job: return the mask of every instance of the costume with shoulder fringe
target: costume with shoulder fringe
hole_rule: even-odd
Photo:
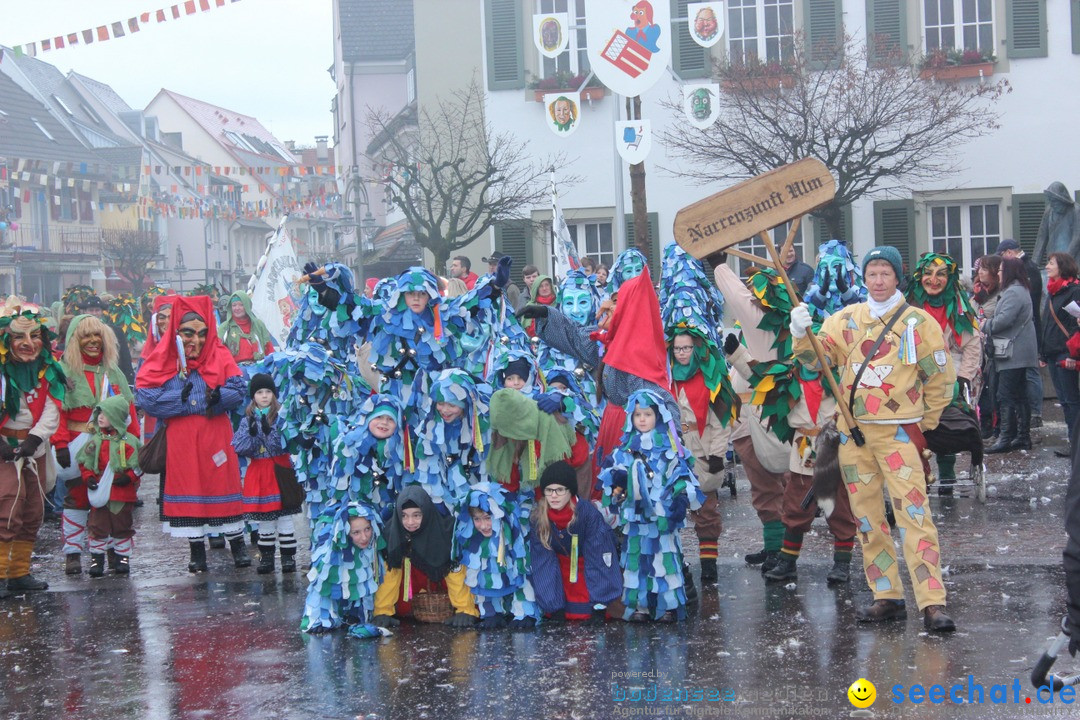
[[[668,359],[672,374],[672,395],[676,396],[680,389],[686,393],[693,407],[699,432],[703,432],[707,423],[707,413],[712,409],[722,426],[728,426],[737,415],[738,400],[731,383],[729,369],[720,345],[718,331],[722,317],[723,299],[714,284],[706,278],[701,261],[687,254],[677,245],[673,243],[665,247],[662,278],[659,298],[665,335],[668,345]],[[695,348],[689,365],[680,365],[670,350],[677,334],[687,334],[701,341],[701,346]]]
[[[274,351],[273,338],[262,320],[253,313],[251,296],[246,291],[236,291],[229,296],[226,307],[228,316],[222,327],[222,340],[238,363],[258,362]],[[237,321],[230,310],[234,302],[240,302],[246,313],[246,323]]]
[[[351,374],[348,366],[332,356],[327,348],[320,344],[307,342],[283,352],[272,354],[272,372],[282,403],[279,415],[281,419],[281,438],[292,457],[293,466],[299,481],[306,491],[309,519],[312,523],[323,512],[323,507],[344,497],[335,491],[338,486],[348,486],[348,480],[343,478],[344,468],[334,463],[331,453],[338,439],[348,428],[347,420],[359,410],[372,391],[359,375]]]
[[[295,349],[305,342],[319,343],[327,347],[338,361],[355,367],[355,347],[365,342],[368,336],[373,311],[368,310],[370,304],[365,298],[355,296],[353,275],[349,268],[339,263],[329,263],[324,266],[324,285],[321,291],[310,285],[302,295],[286,341],[286,348]],[[354,306],[336,302],[341,297],[356,298]]]
[[[514,497],[497,484],[484,481],[471,487],[458,514],[454,539],[455,549],[465,570],[465,583],[476,597],[481,619],[510,615],[518,621],[526,617],[539,618],[539,610],[527,579],[529,564],[526,526],[522,525],[519,509]],[[492,535],[486,538],[477,530],[470,513],[472,507],[491,515]]]
[[[692,469],[692,460],[680,445],[673,428],[675,420],[659,397],[647,391],[633,393],[628,401],[622,439],[600,476],[603,493],[603,505],[612,511],[625,535],[621,558],[624,577],[623,601],[626,606],[626,620],[636,612],[646,612],[655,620],[672,610],[680,620],[684,618],[686,601],[682,568],[683,556],[678,535],[685,523],[686,511],[699,509],[704,499]],[[638,432],[633,426],[633,411],[639,408],[651,408],[656,416],[655,428],[647,432]],[[614,492],[625,483],[625,493]]]
[[[371,625],[375,592],[385,576],[378,550],[385,545],[382,535],[382,522],[379,511],[365,503],[352,501],[328,506],[322,514],[316,518],[305,606],[300,626],[303,632],[316,633],[348,625],[350,637],[371,638],[391,635],[391,631]],[[351,518],[365,518],[371,525],[372,537],[368,547],[362,549],[354,545],[349,536]]]
[[[433,375],[423,406],[423,420],[418,429],[416,473],[406,479],[406,485],[420,484],[434,503],[443,504],[452,514],[456,512],[468,491],[469,486],[487,477],[486,458],[490,442],[490,429],[488,413],[490,386],[476,382],[462,370],[450,369]],[[451,403],[463,409],[461,417],[450,423],[445,422],[436,407],[439,402]]]
[[[122,331],[129,344],[145,341],[147,335],[146,326],[142,320],[140,304],[130,293],[121,293],[110,301],[104,313],[105,317],[114,325]]]
[[[644,254],[635,248],[630,248],[621,252],[615,259],[609,271],[607,293],[610,298],[615,298],[623,284],[632,278],[623,278],[624,273],[628,264],[641,265],[644,269],[648,269],[648,262]]]

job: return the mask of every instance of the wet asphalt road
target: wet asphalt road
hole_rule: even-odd
[[[960,628],[952,637],[928,636],[913,608],[906,623],[861,628],[852,621],[854,609],[871,599],[861,575],[839,591],[827,588],[824,578],[831,562],[831,539],[821,519],[807,538],[794,587],[765,586],[758,571],[741,563],[742,553],[760,547],[760,527],[750,507],[745,477],[735,500],[724,496],[725,532],[721,539],[720,584],[706,590],[688,622],[675,626],[607,624],[601,628],[549,625],[529,633],[487,632],[405,624],[390,639],[362,641],[340,636],[304,636],[297,630],[306,582],[302,574],[259,576],[252,569],[234,570],[227,550],[210,551],[211,573],[195,577],[186,573],[187,547],[159,532],[153,500],[157,484],[148,480],[141,491],[149,503],[136,514],[139,533],[130,579],[64,577],[57,524],[46,524],[38,543],[34,571],[53,585],[48,592],[0,601],[0,718],[381,718],[849,717],[848,686],[861,676],[877,685],[874,717],[962,718],[1080,717],[1070,704],[1040,704],[1025,679],[1046,641],[1055,633],[1064,606],[1062,505],[1069,464],[1050,452],[1064,434],[1059,412],[1039,433],[1044,442],[1031,453],[987,458],[991,499],[983,506],[972,497],[931,500],[940,532],[950,611]],[[985,703],[895,704],[895,685],[906,697],[912,685],[961,684],[955,696],[967,700],[969,679],[983,688]],[[696,548],[692,533],[685,536],[687,555],[697,575]],[[991,703],[994,684],[1006,686],[1006,703]],[[1066,657],[1056,669],[1080,668]]]

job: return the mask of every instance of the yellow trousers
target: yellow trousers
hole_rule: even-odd
[[[920,610],[930,605],[945,605],[946,594],[941,575],[939,541],[926,494],[926,480],[918,450],[902,426],[862,423],[860,427],[866,439],[865,445],[859,448],[848,435],[842,435],[839,453],[842,477],[847,487],[863,555],[864,572],[875,599],[902,599],[903,595],[894,543],[886,520],[882,492],[885,487],[891,500],[915,597]]]
[[[402,568],[386,568],[383,581],[377,589],[374,600],[374,615],[394,615],[398,601],[402,599],[402,586],[404,575]],[[457,570],[448,573],[444,579],[446,584],[448,597],[456,613],[461,613],[479,617],[479,612],[476,607],[475,599],[465,582],[465,572],[464,567],[458,566]]]

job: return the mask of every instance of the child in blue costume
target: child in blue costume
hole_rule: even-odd
[[[525,588],[529,562],[526,543],[526,534],[514,499],[497,483],[479,482],[470,489],[458,514],[454,542],[465,571],[465,583],[475,596],[480,615],[479,629],[494,629],[504,627],[511,618],[520,626],[535,624],[539,612],[530,588],[526,597]]]
[[[612,509],[625,535],[622,551],[624,619],[634,622],[649,620],[672,622],[685,619],[686,596],[684,591],[683,556],[677,532],[684,526],[687,509],[698,510],[703,500],[688,454],[677,442],[673,418],[660,398],[647,390],[633,393],[626,407],[627,416],[622,440],[599,477],[604,490],[603,504]]]
[[[409,467],[414,461],[411,457],[411,445],[403,433],[401,400],[391,395],[380,394],[367,397],[345,431],[337,436],[333,445],[331,476],[337,481],[331,492],[334,502],[361,501],[376,508],[385,522],[392,514],[394,502],[401,488]]]
[[[416,472],[405,479],[406,485],[418,484],[422,486],[438,510],[446,515],[455,516],[471,485],[487,477],[486,456],[490,441],[488,410],[490,387],[483,383],[477,384],[467,373],[451,368],[434,375],[425,399],[423,420],[419,427],[416,451]]]
[[[343,481],[332,473],[342,471],[334,467],[332,451],[338,438],[348,427],[348,421],[359,409],[372,391],[361,377],[349,372],[349,367],[335,356],[322,344],[306,342],[296,348],[275,354],[275,383],[283,400],[279,417],[281,437],[290,455],[299,481],[305,489],[309,520],[312,526],[325,507],[341,497],[334,492]]]
[[[382,522],[377,511],[366,503],[349,502],[329,506],[316,522],[307,595],[301,626],[302,632],[321,633],[347,625],[351,636],[360,639],[392,635],[388,628],[371,625],[375,593],[384,576],[384,568],[378,552],[383,543],[381,535]]]

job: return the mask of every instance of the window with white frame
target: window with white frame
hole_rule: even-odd
[[[936,253],[950,255],[960,266],[965,273],[969,273],[977,259],[985,255],[995,253],[1001,238],[1001,204],[996,202],[977,202],[961,204],[939,205],[929,207],[930,237],[930,249]]]
[[[958,49],[956,50],[979,50],[990,54],[994,51],[993,0],[923,0],[923,15],[926,51]]]
[[[579,258],[590,257],[599,264],[603,264],[610,268],[613,264],[616,253],[614,247],[612,221],[598,221],[590,220],[577,222],[571,221],[567,222],[570,234],[578,253]],[[551,246],[549,230],[549,268],[555,268],[555,258]]]
[[[590,68],[586,50],[585,9],[585,0],[538,0],[537,13],[568,13],[571,28],[567,28],[568,40],[567,50],[555,58],[540,56],[541,68],[541,77],[545,78],[554,76],[559,73],[568,73],[572,75],[587,74]]]
[[[728,0],[727,35],[730,58],[734,62],[784,62],[792,57],[794,46],[794,0]]]
[[[771,267],[771,258],[765,245],[759,236],[755,236],[738,244],[737,249],[750,253],[762,258],[763,262],[755,266],[762,266],[767,262]],[[771,238],[778,252],[782,252],[783,246],[786,240],[789,229],[789,222],[775,228],[770,231]],[[803,261],[803,250],[802,225],[800,224],[793,241],[797,261]],[[748,261],[740,258],[738,262],[739,276],[745,277],[750,268],[755,265]]]

